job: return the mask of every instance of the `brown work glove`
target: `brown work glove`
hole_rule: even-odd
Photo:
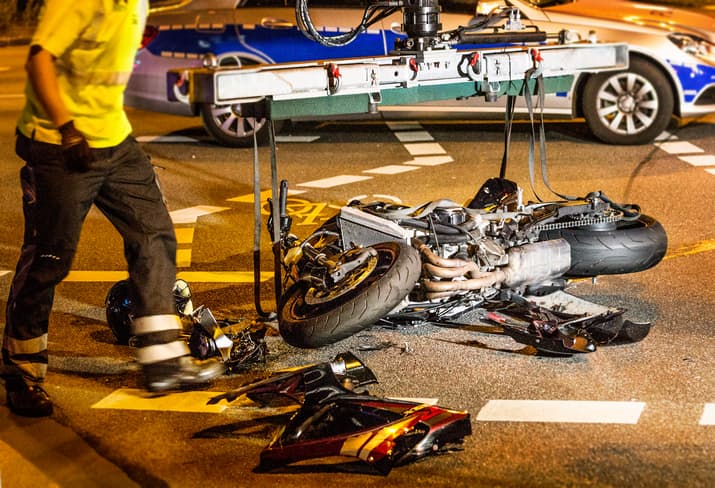
[[[81,132],[74,127],[73,121],[69,121],[58,128],[62,138],[61,147],[62,154],[66,168],[70,171],[75,172],[85,172],[89,170],[90,164],[94,161],[94,157],[85,137]]]

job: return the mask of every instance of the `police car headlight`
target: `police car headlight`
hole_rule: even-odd
[[[668,36],[669,40],[675,44],[678,48],[687,53],[704,59],[715,65],[715,44],[694,35],[679,33],[673,33]]]

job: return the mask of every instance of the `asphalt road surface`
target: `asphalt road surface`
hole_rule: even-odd
[[[0,400],[0,483],[4,486],[325,486],[644,486],[714,486],[715,478],[715,361],[712,351],[715,326],[715,116],[675,123],[659,143],[634,147],[605,146],[594,141],[578,121],[547,124],[549,180],[558,191],[580,195],[600,189],[615,201],[636,203],[661,222],[669,235],[668,255],[651,271],[578,283],[569,291],[599,303],[627,308],[628,319],[654,322],[650,335],[638,344],[600,348],[595,353],[564,358],[534,356],[510,339],[474,331],[425,326],[401,329],[372,328],[335,345],[308,351],[287,346],[275,332],[268,337],[268,360],[244,373],[224,376],[206,391],[149,398],[142,391],[131,347],[118,345],[105,322],[104,301],[107,290],[125,271],[119,236],[95,209],[88,216],[71,276],[59,286],[50,328],[50,372],[45,385],[57,408],[49,420],[14,417]],[[470,411],[473,432],[458,450],[395,469],[385,478],[358,462],[342,459],[295,465],[270,473],[255,473],[260,452],[289,414],[285,409],[265,409],[244,399],[214,408],[205,399],[281,368],[326,361],[349,349],[372,369],[379,381],[369,392],[382,396],[434,399],[441,406]],[[413,204],[444,197],[459,201],[469,199],[486,178],[497,175],[502,152],[502,124],[476,121],[391,123],[373,122],[296,123],[282,131],[277,150],[279,177],[289,179],[295,233],[304,235],[353,197],[390,199]],[[205,305],[219,318],[249,322],[257,317],[253,302],[252,149],[226,149],[210,142],[196,119],[178,118],[131,110],[136,135],[156,164],[180,240],[179,273],[192,285],[195,305]],[[4,307],[22,236],[18,159],[13,154],[14,121],[21,107],[24,47],[0,49],[0,225],[0,306]],[[520,183],[531,198],[527,165],[528,126],[519,123],[514,130],[508,177]],[[273,311],[272,260],[264,231],[261,267],[262,308]],[[268,149],[260,149],[262,190],[270,188]],[[544,197],[548,193],[539,179],[536,189]]]

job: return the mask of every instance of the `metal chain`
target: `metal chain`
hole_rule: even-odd
[[[598,217],[586,218],[578,220],[558,222],[547,224],[538,224],[531,228],[531,230],[539,232],[586,226],[599,224],[616,222],[622,219],[622,215],[620,214],[604,217]]]

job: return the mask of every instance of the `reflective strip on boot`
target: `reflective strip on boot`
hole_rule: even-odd
[[[172,330],[181,330],[181,323],[179,318],[177,315],[169,314],[157,315],[144,316],[133,319],[132,324],[134,335],[140,336],[141,335]]]
[[[136,360],[142,365],[146,365],[168,360],[175,359],[180,357],[189,355],[190,351],[187,345],[182,341],[178,340],[170,343],[153,345],[138,348],[136,351]]]

